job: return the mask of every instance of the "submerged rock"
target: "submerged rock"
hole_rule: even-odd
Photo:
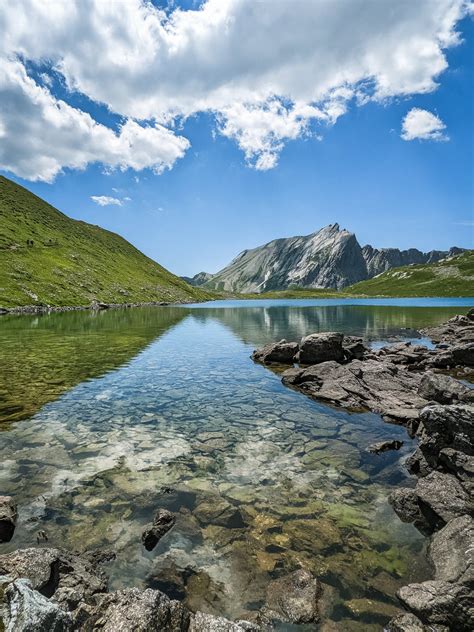
[[[258,349],[253,352],[252,357],[255,361],[267,364],[271,363],[286,364],[290,364],[295,361],[295,357],[299,349],[298,343],[292,342],[288,342],[284,339],[278,342],[269,344],[260,349]]]
[[[360,598],[358,599],[354,599],[344,602],[344,609],[352,616],[359,620],[371,623],[376,621],[382,624],[398,613],[400,609],[391,604],[380,601],[376,601],[371,599]]]
[[[8,585],[5,591],[4,620],[6,632],[67,632],[73,629],[73,623],[71,615],[37,591],[33,589],[31,582],[27,579],[18,579]]]
[[[142,533],[142,541],[146,549],[149,551],[153,550],[162,537],[174,526],[176,519],[174,515],[169,511],[165,509],[159,509],[154,518],[153,523],[147,526]]]
[[[367,448],[369,452],[377,454],[388,451],[393,450],[398,450],[403,446],[403,441],[397,440],[386,440],[388,441],[379,442],[371,445]]]
[[[266,595],[266,605],[263,613],[269,618],[297,624],[302,623],[313,623],[319,621],[318,601],[322,592],[322,587],[319,581],[308,571],[301,569],[268,584]]]
[[[344,358],[344,352],[342,344],[344,336],[340,333],[334,332],[327,332],[323,333],[317,333],[311,334],[303,338],[300,343],[299,360],[302,364],[312,364],[321,363],[327,361],[334,361],[341,362]]]
[[[0,542],[9,542],[12,538],[15,530],[17,518],[17,506],[13,498],[9,496],[0,496]]]

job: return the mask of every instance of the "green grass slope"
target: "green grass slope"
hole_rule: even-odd
[[[26,189],[0,175],[0,306],[11,307],[39,304],[54,306],[75,306],[88,305],[93,300],[108,303],[119,303],[165,301],[170,302],[206,300],[212,296],[208,292],[191,286],[146,256],[120,236],[99,227],[71,219]]]
[[[344,290],[341,295],[376,297],[474,297],[474,251],[470,250],[458,256],[449,258],[433,264],[415,265],[407,266],[391,269],[369,280],[352,285]]]

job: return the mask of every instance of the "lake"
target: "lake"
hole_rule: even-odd
[[[386,500],[392,488],[412,483],[402,463],[415,446],[402,427],[386,424],[376,414],[347,412],[317,403],[283,386],[277,373],[251,362],[253,348],[278,339],[296,340],[311,332],[333,330],[359,335],[376,346],[387,340],[418,339],[416,330],[468,311],[473,299],[396,299],[385,300],[221,301],[197,305],[0,317],[0,493],[14,496],[19,505],[19,521],[13,541],[0,547],[0,552],[36,545],[38,530],[46,531],[49,545],[74,549],[113,548],[118,556],[108,567],[111,589],[133,585],[156,587],[198,609],[237,618],[264,605],[266,585],[273,579],[304,565],[328,585],[323,604],[324,616],[336,622],[331,630],[380,630],[393,611],[397,587],[430,576],[424,559],[425,540],[412,526],[400,522]],[[143,528],[161,506],[176,512],[177,524],[150,553],[140,543]],[[372,442],[400,437],[405,443],[400,451],[375,456],[365,450]]]

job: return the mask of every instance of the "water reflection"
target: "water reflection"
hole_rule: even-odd
[[[443,320],[458,309],[416,312],[331,307],[317,310],[279,308],[274,310],[164,308],[109,312],[92,317],[88,313],[57,314],[46,317],[0,321],[3,366],[11,367],[7,376],[2,373],[3,387],[37,413],[30,418],[5,426],[0,436],[0,490],[18,498],[21,518],[14,538],[1,552],[35,544],[37,530],[46,530],[50,545],[72,548],[113,547],[119,555],[110,569],[112,588],[128,585],[155,586],[186,600],[190,607],[237,617],[262,605],[269,580],[303,565],[327,581],[326,612],[338,629],[378,630],[396,606],[395,591],[400,584],[428,576],[422,553],[424,542],[411,525],[403,525],[394,515],[385,498],[392,487],[407,479],[402,460],[412,448],[402,428],[385,424],[375,415],[334,411],[282,386],[277,376],[248,360],[253,346],[277,337],[298,338],[309,331],[328,328],[375,336],[400,334],[400,326],[411,328]],[[152,553],[146,552],[140,542],[141,530],[160,506],[177,512],[177,524]],[[370,443],[391,437],[406,440],[401,452],[374,456],[365,451]],[[366,613],[364,623],[352,623],[350,599],[370,599],[378,611]],[[62,378],[57,391],[51,377]]]

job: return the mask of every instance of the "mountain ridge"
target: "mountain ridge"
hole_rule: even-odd
[[[406,265],[434,263],[448,256],[462,253],[462,249],[454,247],[447,251],[435,250],[425,253],[415,248],[400,250],[396,248],[375,248],[370,245],[361,247],[354,233],[340,227],[337,222],[308,235],[276,239],[255,248],[242,251],[224,268],[215,274],[200,273],[191,279],[196,286],[214,290],[247,293],[258,293],[276,290],[285,290],[291,287],[314,289],[334,289],[339,290],[354,284],[374,277],[392,268]]]

